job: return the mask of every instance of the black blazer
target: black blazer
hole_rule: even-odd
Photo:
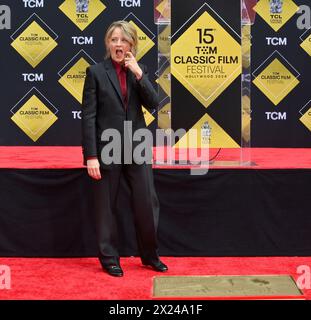
[[[142,78],[138,81],[130,70],[127,71],[127,108],[124,107],[119,81],[114,67],[110,58],[100,63],[88,67],[86,71],[86,76],[83,93],[82,110],[82,146],[84,161],[84,165],[88,157],[97,156],[100,161],[102,167],[108,169],[112,167],[111,165],[105,165],[101,160],[101,148],[109,142],[101,141],[102,132],[106,129],[113,128],[118,130],[123,138],[124,120],[132,121],[133,132],[138,129],[146,127],[144,116],[142,110],[142,105],[146,108],[150,110],[157,108],[158,104],[158,96],[151,83],[148,78],[147,70],[145,66],[140,64],[143,74]]]

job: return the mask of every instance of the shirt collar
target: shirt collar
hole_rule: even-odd
[[[123,66],[116,62],[112,59],[111,60],[113,65],[118,75],[121,71],[122,71],[126,72],[126,68],[123,67]]]

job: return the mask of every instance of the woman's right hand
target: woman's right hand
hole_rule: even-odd
[[[101,179],[100,166],[98,159],[91,159],[87,160],[87,169],[89,176],[93,178],[94,179],[99,180]]]

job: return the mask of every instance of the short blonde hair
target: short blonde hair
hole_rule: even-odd
[[[138,44],[138,39],[137,32],[134,26],[128,22],[123,20],[119,20],[112,23],[108,28],[105,35],[106,56],[104,57],[109,58],[110,56],[110,52],[108,44],[108,42],[111,37],[113,32],[116,28],[120,28],[122,31],[126,40],[130,43],[131,47],[131,52],[132,52],[134,56],[136,56]]]

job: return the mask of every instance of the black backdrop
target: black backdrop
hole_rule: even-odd
[[[2,77],[1,82],[1,90],[0,145],[81,145],[80,120],[73,117],[73,111],[81,111],[81,105],[69,92],[58,83],[59,77],[58,72],[82,49],[96,62],[103,60],[105,52],[103,39],[106,29],[112,21],[123,19],[132,13],[155,35],[157,29],[154,23],[153,4],[151,0],[140,0],[141,7],[121,7],[121,2],[117,0],[102,0],[106,8],[83,32],[58,8],[65,0],[44,0],[44,7],[30,8],[25,8],[23,0],[10,0],[8,4],[11,8],[12,14],[12,30],[0,30],[0,55],[1,53],[0,65]],[[46,98],[52,102],[59,111],[57,115],[58,119],[35,143],[11,121],[11,109],[34,85]],[[11,45],[13,41],[10,37],[34,12],[58,35],[58,46],[35,68],[29,65],[22,56],[17,53]],[[157,50],[155,45],[140,61],[149,66],[151,80],[154,81],[157,68]],[[44,82],[24,82],[22,73],[44,73]],[[72,36],[93,37],[93,44],[73,45]]]
[[[82,49],[95,61],[100,61],[104,54],[103,35],[106,28],[113,20],[123,19],[131,13],[155,36],[158,28],[154,23],[154,14],[153,1],[149,0],[135,1],[141,6],[122,7],[119,0],[102,0],[106,8],[83,32],[58,8],[64,0],[41,1],[45,6],[32,8],[25,6],[22,0],[6,1],[12,12],[12,30],[0,30],[1,105],[0,128],[0,145],[80,145],[80,119],[74,119],[73,111],[81,111],[80,103],[58,83],[59,78],[58,71],[75,55]],[[311,147],[310,130],[300,120],[302,107],[310,105],[310,57],[300,46],[302,41],[299,37],[306,31],[297,28],[296,23],[299,16],[295,14],[277,33],[257,14],[255,25],[252,28],[253,41],[252,52],[252,66],[254,71],[273,51],[278,50],[300,73],[300,84],[276,106],[254,85],[252,92],[252,146],[257,147]],[[58,120],[34,143],[11,119],[11,110],[18,102],[34,85],[59,110],[57,114]],[[40,17],[58,36],[56,48],[34,69],[13,49],[11,35],[34,13]],[[173,0],[173,31],[177,28],[200,8],[202,4],[206,3],[217,12],[239,34],[239,0],[202,0],[186,1],[181,5]],[[216,101],[209,111],[238,143],[240,132],[240,82],[238,78]],[[173,106],[173,128],[183,127],[187,129],[206,112],[205,108],[188,92],[180,84],[177,80],[173,79],[173,94],[179,97]],[[157,63],[157,46],[154,38],[155,45],[140,60],[149,66],[151,80],[156,81]],[[287,37],[287,46],[267,46],[266,37]],[[23,80],[22,73],[44,73],[44,82],[31,82]],[[73,43],[72,36],[93,36],[94,40],[93,44],[78,45]],[[265,113],[275,111],[287,114],[286,120],[268,120]],[[307,4],[305,0],[294,0],[297,5]],[[156,121],[150,127],[155,130]]]
[[[252,67],[253,71],[276,50],[282,54],[288,61],[300,74],[299,80],[300,84],[283,100],[276,106],[259,90],[254,85],[252,92],[252,142],[253,146],[264,147],[268,146],[275,147],[311,147],[311,127],[309,124],[309,129],[299,120],[304,112],[305,114],[311,107],[311,102],[310,89],[311,85],[310,78],[311,70],[310,55],[299,46],[303,42],[299,37],[308,30],[297,28],[297,20],[300,15],[296,14],[276,33],[260,16],[256,16],[255,24],[252,28]],[[287,38],[287,45],[269,46],[268,47],[266,37]],[[266,112],[286,112],[287,120],[267,120]],[[310,1],[300,0],[295,0],[296,6],[305,5],[310,6]],[[308,107],[300,113],[304,106]]]

